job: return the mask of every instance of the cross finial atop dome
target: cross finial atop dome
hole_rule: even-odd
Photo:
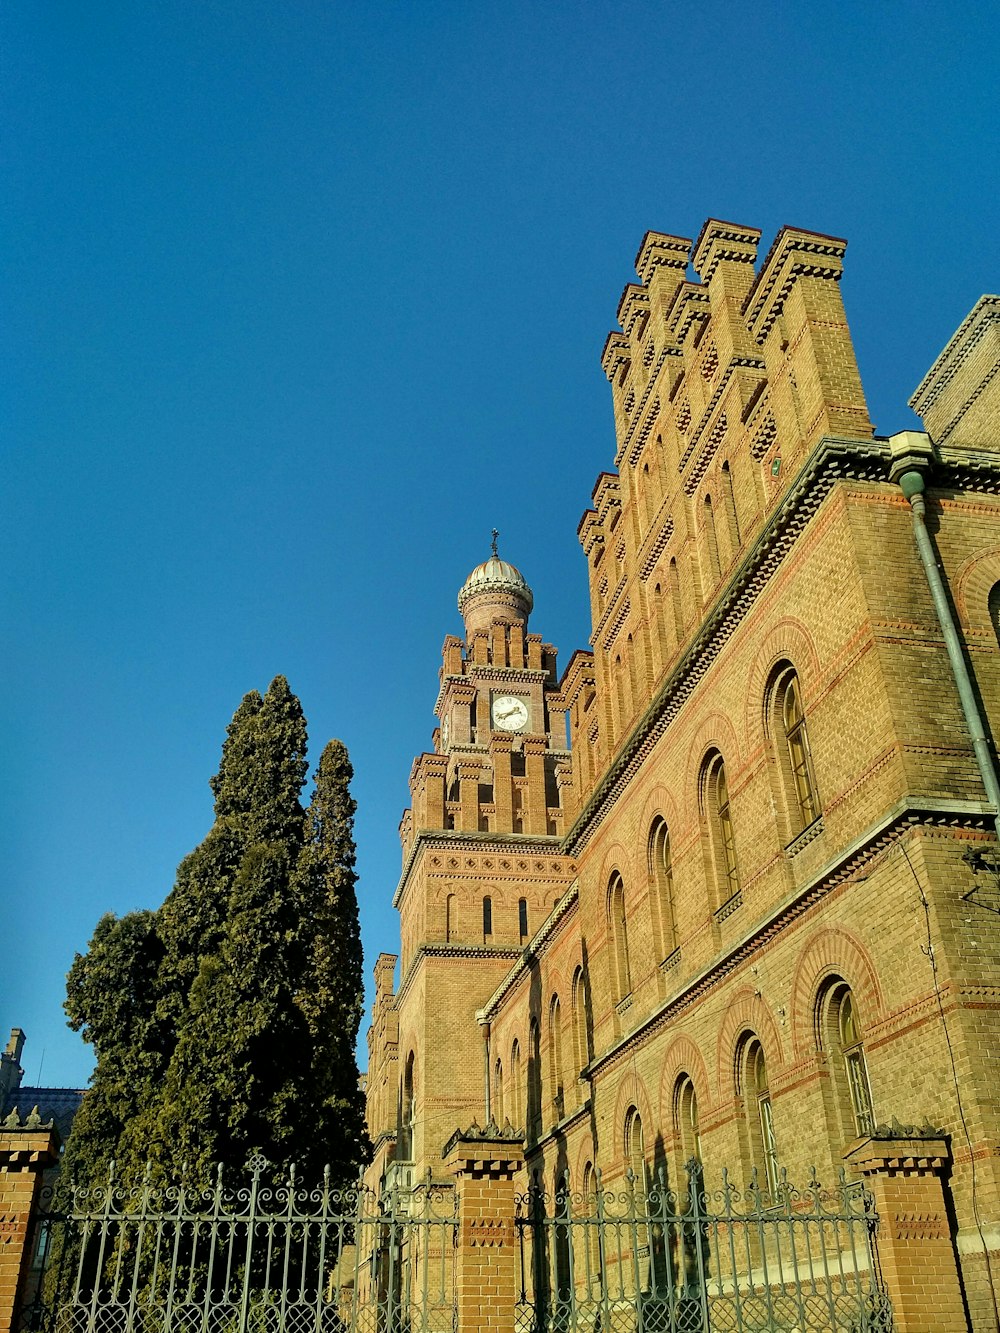
[[[497,529],[493,527],[491,534],[492,538],[491,547],[493,556],[498,558],[498,549],[497,545],[499,533]]]

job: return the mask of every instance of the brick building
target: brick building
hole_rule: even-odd
[[[928,433],[873,434],[839,291],[844,241],[785,227],[761,262],[758,230],[709,220],[696,241],[648,232],[602,354],[616,419],[615,471],[600,474],[578,530],[591,581],[592,650],[575,652],[560,676],[554,648],[528,629],[533,597],[522,573],[495,553],[468,576],[458,598],[465,634],[445,638],[433,746],[411,769],[412,804],[401,819],[400,954],[379,956],[366,1085],[375,1181],[442,1172],[442,1146],[473,1118],[523,1128],[527,1167],[547,1180],[661,1170],[672,1180],[694,1155],[711,1183],[725,1165],[736,1178],[834,1173],[877,1124],[934,1125],[949,1143],[946,1216],[916,1219],[951,1232],[972,1326],[996,1326],[991,1279],[1000,1264],[998,1041],[1000,867],[995,830],[998,788],[990,727],[1000,726],[1000,298],[982,298],[911,399]]]

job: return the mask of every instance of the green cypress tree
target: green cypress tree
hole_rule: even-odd
[[[319,774],[316,799],[307,816],[299,800],[306,774],[306,729],[301,707],[282,676],[275,678],[266,695],[248,693],[229,726],[218,773],[212,780],[216,820],[205,841],[180,864],[174,889],[158,912],[102,921],[87,955],[74,962],[67,1005],[71,1023],[96,1045],[97,1068],[67,1150],[79,1177],[95,1179],[114,1155],[125,1175],[136,1176],[149,1156],[170,1176],[183,1167],[202,1177],[213,1161],[240,1169],[252,1153],[261,1152],[279,1167],[294,1161],[314,1172],[329,1158],[340,1180],[358,1170],[364,1147],[353,1040],[360,1017],[360,949],[354,888],[349,761],[337,742],[332,775]],[[123,1007],[136,1017],[114,1034],[114,1015]],[[328,930],[344,931],[346,944],[319,938]],[[138,952],[143,968],[130,968],[128,948]],[[341,1089],[353,1083],[354,1098]]]

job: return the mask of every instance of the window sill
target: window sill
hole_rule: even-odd
[[[720,923],[725,920],[739,909],[742,905],[742,890],[740,889],[734,894],[718,909],[714,912],[714,920]]]
[[[823,815],[819,815],[796,836],[785,848],[786,855],[794,857],[824,831]]]

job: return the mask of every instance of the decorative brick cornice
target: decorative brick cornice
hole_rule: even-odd
[[[639,574],[640,580],[644,582],[648,579],[663,553],[674,531],[674,520],[668,515],[649,547],[640,569]]]
[[[686,272],[691,248],[691,239],[651,231],[647,231],[644,237],[635,259],[636,272],[643,283],[648,285],[657,269],[661,267],[666,267],[673,270],[681,276]]]
[[[692,249],[691,260],[693,267],[706,284],[710,281],[719,264],[724,261],[754,264],[762,232],[760,230],[710,218],[705,223]]]
[[[984,295],[958,328],[908,401],[911,408],[921,417],[932,407],[974,351],[978,344],[994,325],[1000,323],[1000,295]],[[952,427],[948,426],[939,433],[939,440],[943,442]],[[959,412],[959,416],[966,410],[967,402]]]
[[[528,874],[532,858],[539,860],[548,859],[551,865],[557,864],[555,858],[566,857],[560,837],[523,834],[419,829],[415,834],[392,900],[392,906],[398,909],[410,875],[419,855],[438,853],[443,857],[439,873],[461,874],[463,854],[467,860],[471,854],[497,857],[497,868],[504,874],[509,872],[502,862],[510,859],[514,868]],[[449,859],[458,863],[454,866],[447,863]],[[575,869],[570,862],[570,874]]]

